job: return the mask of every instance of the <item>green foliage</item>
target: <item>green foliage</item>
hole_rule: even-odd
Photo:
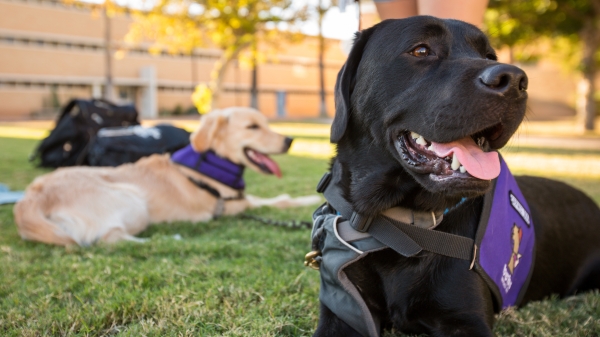
[[[583,33],[587,26],[591,24],[596,25],[600,17],[600,11],[592,5],[599,0],[490,0],[488,9],[485,15],[484,29],[490,38],[492,45],[499,48],[505,46],[513,48],[515,60],[526,62],[549,56],[558,61],[568,69],[581,71],[581,52],[584,38]],[[597,53],[598,58],[600,62],[600,53]]]
[[[585,24],[585,20],[596,20],[599,13],[595,13],[591,1],[587,0],[489,0],[489,13],[486,13],[486,26],[492,36],[500,38],[502,43],[509,46],[521,42],[527,41],[540,35],[551,36],[567,36],[580,33]]]
[[[200,47],[216,47],[222,51],[220,58],[215,64],[211,76],[211,80],[207,88],[202,90],[202,95],[210,95],[212,99],[202,101],[199,105],[195,103],[199,111],[210,111],[214,100],[221,91],[222,80],[230,61],[241,58],[243,64],[265,61],[265,54],[273,53],[285,41],[298,41],[302,36],[293,30],[294,24],[303,20],[305,16],[305,9],[293,8],[291,0],[245,0],[241,1],[229,0],[161,0],[148,12],[138,12],[134,14],[135,19],[125,40],[133,44],[144,40],[152,42],[150,52],[159,53],[166,50],[172,53],[193,53],[194,49]],[[290,29],[286,31],[273,29],[279,24],[287,25]],[[208,103],[209,109],[204,108]]]
[[[292,24],[303,18],[303,11],[294,11],[291,0],[247,0],[243,1],[223,0],[200,0],[194,1],[172,0],[160,0],[149,12],[134,12],[135,21],[125,39],[130,42],[136,42],[147,40],[153,43],[153,50],[158,52],[164,50],[174,53],[191,53],[194,48],[215,46],[222,50],[226,50],[259,42],[275,42],[280,41],[281,36],[287,34],[276,31],[271,33],[273,25],[280,23]]]
[[[184,113],[183,107],[179,104],[177,104],[175,108],[173,110],[172,114],[176,116],[181,115]]]
[[[530,61],[536,59],[537,55],[550,56],[568,69],[578,71],[582,75],[578,86],[577,113],[586,130],[590,131],[594,129],[594,118],[596,114],[596,110],[594,98],[596,75],[600,58],[600,0],[491,0],[489,13],[485,16],[485,23],[487,30],[496,46],[510,46],[511,54],[520,61]],[[519,52],[526,49],[526,53]]]
[[[57,110],[60,109],[60,108],[62,105],[58,96],[58,87],[57,85],[53,85],[52,87],[51,85],[51,107]]]
[[[485,14],[484,20],[486,32],[492,44],[497,47],[507,46],[512,47],[531,39],[533,32],[528,25],[521,24],[518,19],[514,17],[508,2],[501,2],[492,0],[488,9]]]

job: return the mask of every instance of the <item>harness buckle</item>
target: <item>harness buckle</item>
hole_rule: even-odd
[[[331,180],[332,174],[331,172],[326,172],[322,177],[317,185],[316,190],[319,193],[323,193],[326,189],[329,184],[330,180]]]
[[[304,266],[309,267],[315,270],[319,270],[320,266],[321,256],[321,251],[317,250],[313,250],[305,255],[305,257]]]
[[[478,248],[476,244],[474,245],[473,254],[473,258],[470,265],[469,270],[472,270],[475,264],[477,256],[477,250]]]
[[[352,227],[356,230],[360,232],[367,232],[370,226],[374,219],[374,216],[364,217],[359,214],[355,212],[354,211],[349,221]]]
[[[223,199],[219,197],[215,206],[214,214],[213,216],[215,219],[223,215],[225,210],[225,204],[224,199]]]

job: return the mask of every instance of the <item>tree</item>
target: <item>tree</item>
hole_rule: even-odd
[[[274,29],[276,25],[284,23],[292,25],[304,18],[304,11],[293,9],[291,0],[161,0],[149,12],[139,12],[135,15],[136,19],[127,37],[128,41],[150,40],[154,43],[150,51],[159,52],[166,50],[172,53],[191,53],[194,48],[212,46],[219,48],[222,52],[211,73],[211,82],[207,85],[199,85],[194,94],[196,104],[201,112],[212,109],[212,102],[216,101],[222,89],[222,83],[226,70],[232,61],[239,58],[241,53],[247,52],[253,60],[258,58],[255,54],[275,49],[285,40],[292,40],[300,36],[292,31],[282,31]],[[263,50],[256,48],[248,48],[252,46],[263,46]]]
[[[598,62],[600,58],[600,0],[490,0],[490,9],[486,15],[486,24],[488,32],[492,38],[497,44],[512,47],[534,42],[546,37],[550,37],[563,48],[554,48],[567,59],[577,58],[575,69],[582,75],[578,89],[577,115],[582,119],[586,130],[593,130],[596,113],[596,104],[594,96],[596,89],[594,81],[598,71]]]
[[[113,93],[112,58],[112,52],[111,29],[111,23],[107,7],[103,8],[104,28],[105,58],[105,86],[103,94],[103,97],[105,100],[112,101],[113,97]]]
[[[332,0],[318,0],[318,5],[317,3],[316,9],[318,16],[318,56],[319,74],[320,100],[319,117],[327,117],[326,93],[325,84],[325,74],[324,61],[325,53],[327,46],[326,41],[323,35],[323,21],[326,14],[330,9],[337,5],[338,1]]]
[[[320,102],[319,117],[327,117],[326,95],[325,91],[324,70],[324,57],[326,45],[325,44],[325,40],[323,34],[323,20],[326,13],[331,7],[331,1],[329,6],[323,6],[323,0],[319,0],[317,5],[318,21],[318,40],[319,44],[318,49],[319,75],[320,97]]]
[[[252,62],[251,86],[250,92],[251,96],[250,102],[250,106],[255,109],[258,109],[258,68],[256,55],[257,53],[257,47],[254,43],[252,47],[252,52],[254,55],[251,62]]]
[[[117,13],[124,12],[124,8],[120,7],[110,0],[105,0],[104,3],[96,5],[89,5],[93,10],[93,16],[98,16],[100,11],[103,18],[104,28],[104,52],[105,74],[104,89],[102,93],[102,98],[111,102],[114,99],[113,94],[114,89],[113,80],[113,71],[112,67],[113,49],[111,33],[111,18],[115,16]],[[75,0],[61,0],[65,5],[76,6],[83,5],[83,3]]]

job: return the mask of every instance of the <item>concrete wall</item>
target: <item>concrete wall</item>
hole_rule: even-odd
[[[31,1],[25,0],[0,0],[0,103],[0,118],[24,118],[45,110],[54,90],[63,104],[72,97],[91,97],[94,85],[98,86],[104,84],[105,64],[103,45],[104,21],[101,12],[90,5],[79,7],[69,6],[50,0]],[[172,110],[177,106],[187,109],[192,106],[190,97],[194,83],[209,81],[211,68],[219,55],[219,50],[198,49],[193,60],[189,55],[151,55],[140,46],[114,54],[113,63],[113,76],[115,85],[129,90],[139,107],[141,94],[148,81],[140,77],[141,68],[154,67],[156,74],[158,111]],[[258,67],[259,107],[268,116],[276,116],[275,91],[282,90],[288,92],[287,107],[288,117],[317,117],[319,110],[317,52],[317,39],[307,37],[300,45],[282,46],[276,62],[268,62]],[[224,78],[224,91],[218,102],[218,107],[237,105],[249,105],[250,71],[234,64]],[[329,97],[327,101],[329,114],[333,116],[334,108],[332,92],[338,70],[345,60],[337,41],[330,39],[326,59],[326,84]],[[132,22],[130,17],[123,15],[111,19],[113,45],[123,47],[122,41]]]

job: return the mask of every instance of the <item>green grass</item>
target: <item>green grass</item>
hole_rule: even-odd
[[[182,222],[151,227],[140,236],[150,239],[144,244],[125,242],[114,245],[101,245],[88,248],[52,246],[20,240],[14,225],[11,206],[0,206],[0,336],[310,336],[315,329],[318,318],[319,273],[302,266],[303,255],[310,249],[309,231],[273,227],[236,217],[226,217],[205,223],[193,224]],[[600,295],[595,293],[582,295],[560,301],[555,299],[533,303],[518,311],[511,310],[500,315],[496,330],[497,336],[600,336]],[[248,193],[268,197],[285,192],[296,196],[314,193],[314,186],[327,166],[327,160],[290,156],[276,157],[284,173],[284,178],[265,177],[249,171],[246,175]],[[47,171],[31,167],[26,158],[38,141],[25,139],[0,138],[0,181],[15,189],[22,189],[36,176]],[[285,211],[264,208],[251,211],[252,214],[278,219],[310,220],[313,206]],[[600,200],[600,183],[595,176],[559,176],[552,170],[550,176],[573,183]],[[570,155],[572,153],[526,148],[517,153],[549,157]],[[600,160],[600,150],[576,154]],[[178,233],[183,240],[174,239]],[[389,332],[386,336],[399,336]]]

